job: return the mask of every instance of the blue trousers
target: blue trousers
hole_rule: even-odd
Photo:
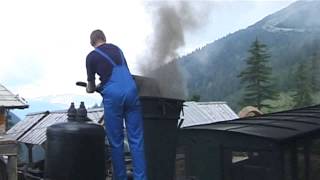
[[[124,121],[126,127],[129,145],[133,162],[133,175],[135,180],[147,180],[146,175],[146,169],[144,153],[143,123],[141,108],[136,86],[131,74],[126,64],[122,51],[119,49],[120,56],[121,60],[121,64],[116,64],[114,60],[105,52],[98,48],[94,50],[106,59],[105,60],[113,66],[112,74],[108,82],[104,85],[102,93],[104,106],[104,112],[106,132],[111,148],[111,158],[113,166],[113,174],[115,180],[127,180],[126,169],[124,159]]]
[[[127,180],[126,169],[124,159],[124,122],[127,132],[129,145],[132,157],[133,163],[133,172],[134,180],[146,180],[146,169],[144,153],[143,125],[140,101],[136,92],[128,93],[120,95],[116,95],[112,92],[104,92],[103,98],[104,108],[105,124],[106,132],[109,142],[111,146],[111,157],[113,165],[113,172],[115,180]]]

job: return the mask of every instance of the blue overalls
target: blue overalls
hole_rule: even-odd
[[[108,82],[104,86],[102,92],[104,108],[104,113],[105,125],[107,137],[111,146],[111,155],[113,167],[114,180],[127,180],[126,169],[124,161],[124,134],[123,119],[125,119],[125,124],[127,131],[129,145],[133,162],[133,172],[134,180],[147,180],[145,159],[144,152],[143,125],[141,107],[135,82],[125,63],[124,57],[121,50],[119,48],[119,52],[121,56],[121,62],[119,66],[104,52],[97,48],[94,50],[104,57],[107,61],[113,65],[113,69],[112,74]]]

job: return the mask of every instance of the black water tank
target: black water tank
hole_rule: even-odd
[[[172,99],[159,97],[141,96],[140,99],[142,104],[144,123],[144,129],[145,151],[146,158],[148,179],[151,180],[173,180],[175,172],[175,163],[176,151],[178,132],[178,122],[183,105],[183,100],[176,99]]]
[[[102,126],[94,124],[75,122],[69,122],[67,123],[61,123],[48,127],[47,132],[46,164],[46,171],[47,175],[50,180],[105,180],[105,144],[104,146],[105,133]]]

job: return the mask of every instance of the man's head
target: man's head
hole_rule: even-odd
[[[106,38],[103,32],[104,31],[102,31],[98,29],[99,30],[95,30],[91,33],[90,38],[90,42],[93,47],[96,47],[104,43],[106,43]]]

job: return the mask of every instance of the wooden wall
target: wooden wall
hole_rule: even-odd
[[[1,134],[5,133],[6,129],[6,122],[7,124],[6,116],[6,112],[5,108],[0,107],[0,134]]]

